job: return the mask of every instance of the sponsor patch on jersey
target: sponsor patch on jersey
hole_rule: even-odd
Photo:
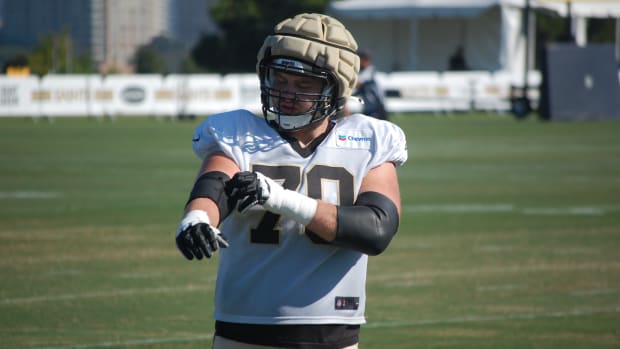
[[[359,297],[336,297],[335,300],[335,310],[357,310],[359,307]]]
[[[375,141],[374,134],[372,130],[342,130],[337,133],[336,146],[340,148],[363,149],[370,149]]]

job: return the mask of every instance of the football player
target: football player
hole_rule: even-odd
[[[357,348],[360,326],[365,323],[365,290],[368,256],[378,255],[385,250],[398,228],[400,213],[400,195],[396,168],[407,160],[406,136],[396,124],[359,114],[341,117],[342,111],[356,84],[359,67],[356,41],[348,30],[337,19],[321,14],[301,14],[278,23],[259,49],[256,69],[259,76],[264,119],[246,110],[236,110],[210,116],[195,130],[192,148],[203,161],[177,232],[176,244],[186,259],[209,257],[220,250],[218,274],[215,290],[215,325],[214,348]]]

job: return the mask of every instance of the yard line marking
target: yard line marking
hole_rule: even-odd
[[[490,274],[494,274],[540,272],[568,272],[593,270],[601,272],[604,271],[614,271],[620,268],[620,263],[616,262],[602,263],[589,262],[587,263],[565,264],[548,264],[520,265],[513,265],[494,267],[496,266],[488,267],[461,269],[422,269],[410,272],[392,273],[373,274],[368,276],[368,282],[386,282],[407,279],[441,277],[466,277]]]
[[[575,296],[592,296],[603,295],[614,294],[619,292],[619,290],[615,289],[590,289],[588,290],[577,290],[570,292],[570,295]]]
[[[478,252],[489,253],[503,253],[507,252],[512,251],[515,249],[513,246],[493,245],[487,245],[483,246],[479,246],[474,248],[474,250]]]
[[[33,191],[13,191],[11,192],[0,192],[0,199],[46,199],[57,198],[63,195],[57,192]]]
[[[481,286],[477,287],[477,291],[480,292],[484,292],[503,291],[507,291],[514,290],[520,288],[522,288],[522,286],[517,284],[508,284],[504,285],[497,285]]]
[[[368,280],[374,282],[383,282],[387,280],[399,280],[407,278],[417,278],[447,276],[473,276],[487,274],[494,274],[540,272],[552,271],[553,272],[563,271],[567,272],[592,270],[601,271],[610,271],[620,269],[620,263],[615,262],[597,263],[590,262],[586,263],[560,264],[549,264],[543,263],[528,265],[511,265],[492,267],[487,267],[460,269],[422,269],[401,273],[391,273],[373,274],[368,276]]]
[[[106,342],[83,344],[65,345],[57,346],[33,347],[29,349],[88,349],[97,348],[120,347],[125,347],[140,346],[156,344],[180,342],[190,342],[195,341],[210,340],[213,338],[213,334],[209,333],[210,334],[192,336],[178,337],[149,338],[145,339],[130,340],[124,341]]]
[[[404,210],[408,212],[423,213],[445,212],[450,213],[476,213],[499,212],[511,212],[515,210],[512,204],[501,203],[495,204],[484,204],[466,203],[464,204],[438,204],[408,205],[404,206]]]
[[[171,287],[149,288],[142,288],[118,290],[114,290],[106,292],[93,292],[70,294],[65,294],[44,296],[40,296],[17,298],[5,298],[0,301],[1,304],[24,304],[53,301],[60,301],[93,298],[100,298],[122,296],[129,296],[139,294],[148,294],[169,293],[193,291],[200,291],[209,290],[211,287],[192,285],[181,287]]]
[[[456,324],[480,322],[498,321],[519,320],[532,320],[548,318],[555,318],[578,317],[602,314],[611,314],[620,313],[620,306],[616,306],[611,308],[589,309],[575,309],[570,311],[566,311],[533,313],[515,314],[492,316],[468,316],[444,319],[434,319],[400,322],[388,322],[370,323],[363,326],[365,328],[384,328],[409,327],[449,324]]]
[[[602,216],[612,211],[618,211],[620,208],[615,207],[582,206],[560,207],[529,207],[517,209],[514,204],[504,203],[487,204],[469,203],[464,203],[458,204],[454,203],[452,204],[431,204],[409,205],[403,206],[403,211],[414,213],[508,213],[512,212],[527,215],[574,216]]]
[[[127,273],[119,275],[119,277],[126,279],[143,279],[156,278],[161,277],[162,273],[158,272],[137,272],[133,273]]]
[[[522,211],[523,214],[530,215],[551,215],[555,216],[560,215],[580,215],[601,216],[606,214],[606,210],[602,208],[598,207],[569,207],[565,208],[527,208]]]
[[[421,281],[407,280],[403,280],[405,281],[398,281],[383,283],[384,286],[389,288],[400,287],[424,287],[433,285],[433,283],[432,282],[427,280]]]

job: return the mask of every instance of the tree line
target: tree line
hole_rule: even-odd
[[[201,73],[214,72],[223,74],[237,72],[254,72],[256,61],[256,54],[266,35],[272,32],[275,21],[292,16],[301,12],[324,12],[330,0],[283,1],[279,0],[229,0],[216,2],[210,9],[210,15],[219,29],[217,33],[203,35],[189,50],[182,50],[166,37],[157,37],[149,43],[138,48],[133,58],[132,63],[137,73],[155,73],[159,74],[180,73]],[[26,54],[18,55],[5,62],[4,73],[8,66],[28,66],[32,74],[43,75],[51,73],[60,74],[83,74],[96,73],[98,70],[89,54],[75,55],[71,37],[65,32],[58,34],[50,34],[42,38],[36,46]],[[538,57],[546,43],[566,41],[570,40],[568,19],[536,11],[536,36]],[[615,38],[615,19],[590,19],[588,25],[588,42],[613,42]],[[182,52],[183,56],[178,58],[178,52]]]

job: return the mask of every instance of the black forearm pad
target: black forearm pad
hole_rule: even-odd
[[[220,221],[224,220],[232,210],[232,204],[225,193],[225,184],[231,178],[226,174],[219,171],[212,171],[203,174],[197,179],[191,192],[186,205],[193,200],[197,198],[209,198],[215,202],[219,209],[220,217]]]
[[[352,249],[373,256],[382,253],[387,247],[398,229],[399,221],[399,217],[396,205],[388,198],[384,195],[376,192],[364,192],[359,195],[354,206],[339,206],[337,216],[338,227],[337,228],[336,237],[333,242],[336,245]]]

